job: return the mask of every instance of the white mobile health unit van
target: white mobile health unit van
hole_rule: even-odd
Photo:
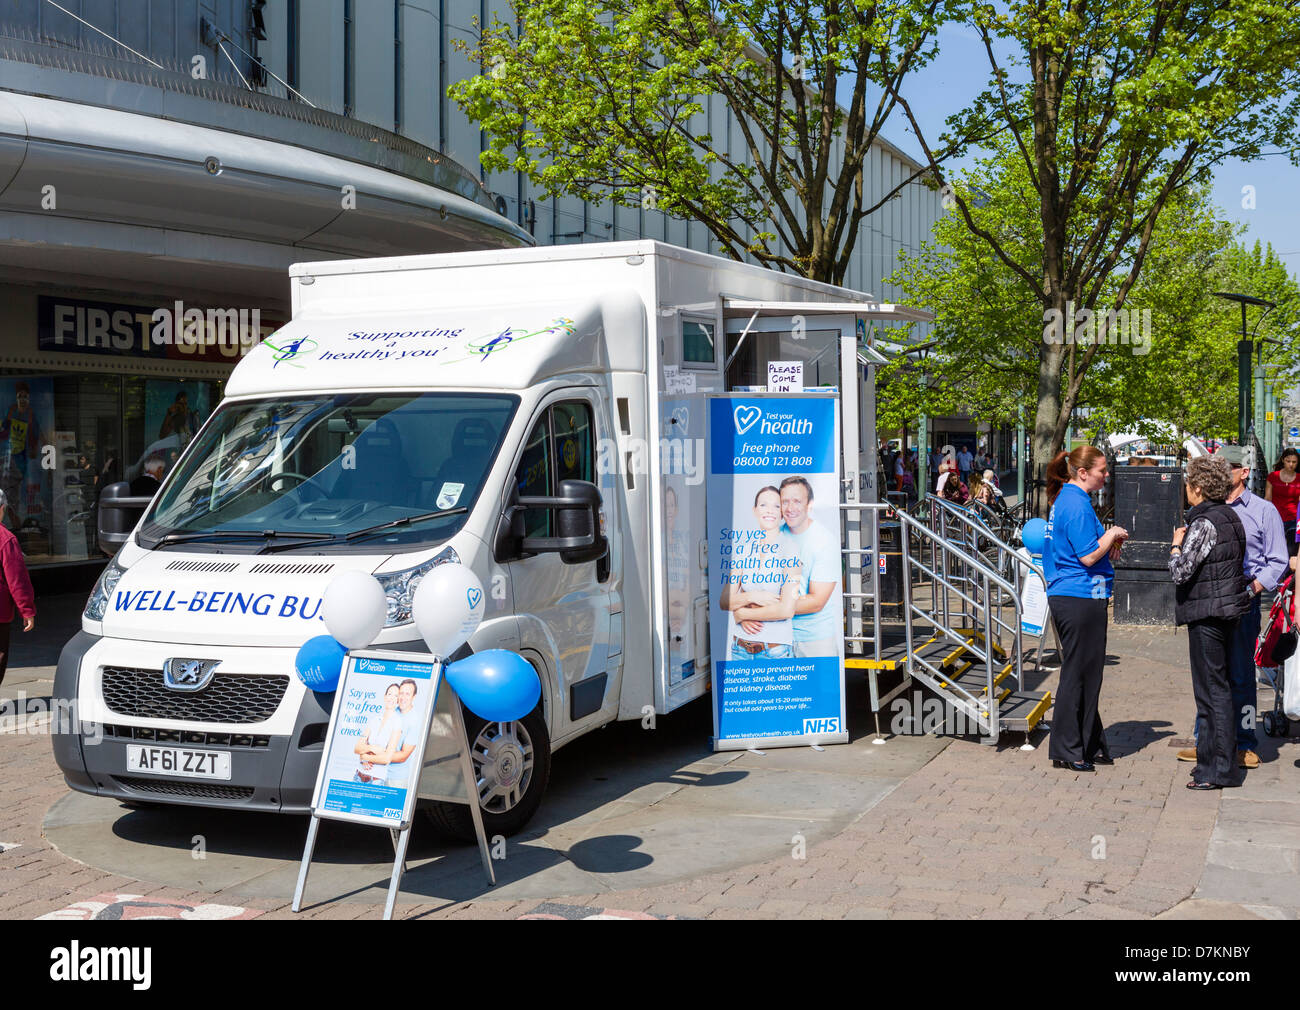
[[[56,671],[55,697],[75,704],[81,732],[55,736],[55,757],[72,789],[126,800],[292,812],[308,811],[333,697],[308,691],[294,674],[295,653],[307,638],[324,633],[320,601],[332,578],[350,569],[375,574],[388,594],[388,621],[374,646],[423,651],[410,614],[413,589],[432,567],[453,560],[471,567],[486,588],[487,614],[466,648],[516,650],[535,664],[544,686],[538,710],[514,724],[467,723],[488,834],[518,830],[541,803],[553,750],[604,724],[670,712],[709,691],[703,440],[704,394],[765,383],[768,360],[802,360],[807,385],[840,386],[842,361],[868,318],[927,318],[850,291],[650,241],[294,265],[291,269],[293,320],[242,359],[227,383],[225,398],[186,449],[152,502],[126,498],[126,484],[106,489],[101,504],[101,542],[118,549],[89,598],[80,632],[65,646]],[[466,806],[434,805],[434,818],[455,834],[471,831]],[[856,485],[858,432],[846,437],[845,477]],[[669,439],[675,459],[659,458]]]

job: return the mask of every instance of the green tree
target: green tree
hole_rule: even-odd
[[[1236,308],[1213,296],[1215,290],[1243,291],[1280,302],[1260,336],[1288,332],[1297,310],[1297,287],[1271,250],[1248,250],[1234,243],[1234,228],[1216,215],[1205,186],[1176,192],[1153,231],[1142,268],[1127,294],[1124,327],[1085,314],[1061,338],[1064,383],[1077,386],[1076,407],[1087,408],[1091,430],[1139,430],[1154,437],[1170,422],[1182,430],[1223,437],[1236,427]],[[900,358],[882,369],[878,403],[882,426],[903,425],[918,416],[964,412],[983,422],[1032,421],[1044,333],[1039,291],[991,250],[978,231],[1005,236],[1004,245],[1018,261],[1041,270],[1043,245],[1036,212],[1037,199],[1024,162],[1009,137],[950,183],[967,203],[974,229],[955,214],[944,217],[916,257],[904,257],[892,280],[903,289],[909,302],[934,310],[933,348],[922,362]],[[1299,344],[1268,346],[1280,385],[1295,369]],[[1099,294],[1100,304],[1113,304],[1123,279],[1114,275]],[[1092,367],[1078,374],[1087,355]]]
[[[935,55],[934,35],[949,0],[833,0],[823,3],[776,0],[519,0],[514,26],[494,20],[466,50],[486,72],[453,85],[449,93],[488,136],[482,163],[491,171],[514,169],[524,173],[549,196],[565,195],[657,210],[704,223],[727,254],[839,284],[845,276],[863,220],[921,175],[919,171],[873,202],[864,175],[864,158],[895,107],[892,93]],[[703,111],[712,95],[724,99],[743,142],[733,147],[707,131]]]
[[[1052,328],[1076,324],[1075,312],[1106,315],[1123,308],[1144,268],[1159,219],[1181,191],[1204,182],[1226,158],[1252,159],[1270,144],[1294,153],[1300,76],[1300,7],[1295,0],[1019,0],[997,5],[978,0],[970,5],[970,20],[984,42],[990,73],[988,86],[961,112],[949,119],[949,131],[959,135],[1004,126],[1022,165],[1035,235],[1000,230],[978,214],[970,192],[957,185],[945,190],[968,229],[1035,295],[1044,337],[1036,348],[1036,405],[1033,429],[1033,461],[1044,464],[1060,445],[1091,368],[1109,334],[1085,348],[1049,338]],[[940,182],[944,167],[907,101],[895,92]]]

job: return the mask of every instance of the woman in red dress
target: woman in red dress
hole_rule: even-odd
[[[1274,471],[1268,475],[1265,497],[1275,505],[1282,517],[1289,553],[1294,557],[1297,553],[1296,529],[1297,525],[1297,505],[1300,501],[1300,479],[1297,479],[1297,467],[1300,463],[1300,452],[1293,448],[1287,448],[1283,452]]]

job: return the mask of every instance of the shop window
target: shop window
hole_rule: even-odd
[[[220,384],[213,381],[158,380],[108,374],[36,374],[13,372],[0,375],[0,486],[9,502],[3,522],[17,535],[30,568],[103,559],[97,543],[97,504],[105,486],[138,478],[150,457],[158,457],[165,475],[220,398]]]

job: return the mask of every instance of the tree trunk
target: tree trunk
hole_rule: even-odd
[[[1059,450],[1060,438],[1058,427],[1062,404],[1062,370],[1066,348],[1065,343],[1050,343],[1044,340],[1041,346],[1038,382],[1038,400],[1034,417],[1031,464],[1026,483],[1027,492],[1033,481],[1045,476],[1045,467]],[[1039,497],[1039,515],[1046,518],[1048,507],[1046,494]]]

